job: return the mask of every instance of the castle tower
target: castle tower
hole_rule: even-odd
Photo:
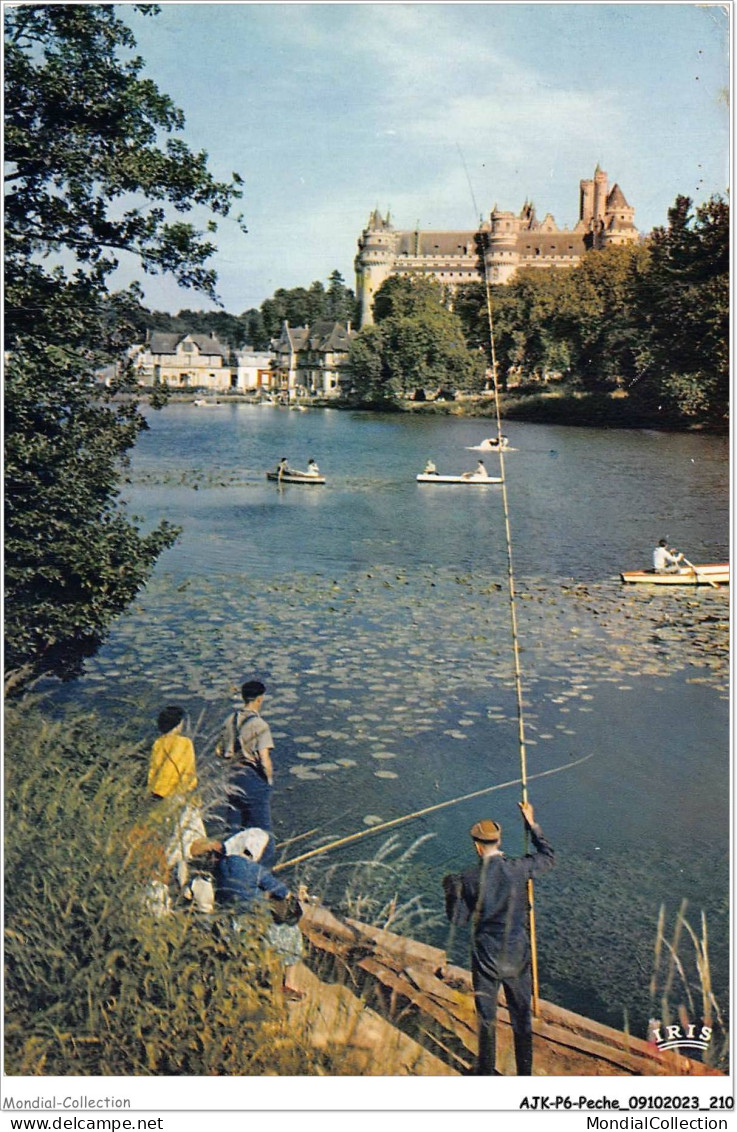
[[[594,183],[592,179],[585,179],[580,181],[580,200],[579,221],[588,229],[594,215]]]
[[[376,292],[390,275],[395,261],[396,234],[391,224],[389,213],[383,218],[376,208],[370,216],[367,225],[358,242],[358,252],[355,260],[356,282],[356,292],[360,305],[360,323],[361,327],[373,324],[373,299]]]
[[[597,226],[603,225],[605,218],[607,195],[608,197],[608,180],[607,175],[597,164],[594,176],[593,197],[593,218]]]
[[[500,210],[495,205],[490,217],[490,227],[486,242],[484,257],[488,279],[493,284],[507,283],[519,265],[519,257],[517,246],[521,220],[514,213]]]
[[[607,197],[603,230],[601,234],[601,247],[633,242],[637,235],[634,223],[634,208],[629,205],[618,184],[616,183]]]

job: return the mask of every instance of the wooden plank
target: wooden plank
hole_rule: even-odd
[[[443,1029],[456,1036],[461,1040],[465,1047],[475,1054],[476,1050],[476,1037],[475,1028],[459,1026],[457,1021],[443,1008],[414,987],[406,980],[373,958],[362,959],[359,966],[380,981],[386,987],[405,998],[424,1015],[429,1017],[441,1025]]]
[[[419,963],[424,964],[435,970],[441,969],[445,966],[447,957],[445,951],[393,933],[387,930],[363,924],[348,917],[346,921],[361,937],[369,939],[383,951],[386,951],[405,962]]]

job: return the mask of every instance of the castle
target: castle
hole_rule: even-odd
[[[483,279],[479,269],[479,241],[483,250],[488,278],[491,283],[506,284],[520,267],[554,268],[574,266],[587,251],[637,241],[639,235],[634,225],[634,212],[617,184],[609,190],[607,174],[597,166],[593,178],[580,181],[579,221],[572,230],[558,228],[550,213],[538,222],[533,204],[526,202],[518,215],[495,208],[477,231],[404,231],[394,229],[388,213],[385,218],[375,209],[358,241],[358,252],[355,260],[357,296],[360,302],[362,327],[373,322],[372,304],[375,293],[390,275],[415,273],[431,275],[448,288]]]

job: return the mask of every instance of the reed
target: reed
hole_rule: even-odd
[[[429,886],[420,882],[419,874],[428,868],[417,859],[419,850],[435,834],[424,834],[414,839],[408,846],[403,843],[401,835],[393,834],[380,844],[372,858],[320,865],[312,861],[300,876],[310,890],[342,915],[401,934],[421,939],[425,932],[445,922],[438,910],[443,904],[439,899],[429,907],[418,891],[427,891]]]
[[[157,915],[148,894],[160,866],[162,828],[151,822],[144,795],[148,751],[119,742],[90,715],[50,721],[32,700],[13,701],[6,706],[5,861],[6,984],[5,1071],[22,1075],[191,1075],[300,1074],[333,1072],[330,1056],[312,1050],[305,1034],[291,1026],[280,991],[282,971],[279,961],[262,941],[262,925],[255,918],[253,931],[234,933],[226,916],[200,917],[187,904],[175,905],[174,915]]]
[[[712,1033],[710,1044],[703,1056],[704,1063],[727,1069],[729,1049],[728,1027],[713,992],[709,957],[707,920],[703,909],[700,915],[700,936],[686,918],[687,901],[683,900],[678,910],[671,939],[667,938],[665,930],[666,908],[661,904],[656,927],[653,968],[650,984],[651,1003],[654,1010],[659,1005],[660,1021],[665,1027],[677,1020],[685,1030],[690,1024],[709,1027]],[[683,953],[684,934],[690,941],[692,947]]]

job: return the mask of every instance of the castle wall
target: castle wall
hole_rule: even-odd
[[[375,210],[359,240],[356,261],[356,289],[360,304],[362,327],[373,323],[372,299],[390,275],[413,274],[430,275],[449,288],[483,280],[477,250],[477,239],[481,233],[485,244],[485,269],[492,284],[507,284],[521,267],[561,268],[574,266],[590,250],[638,240],[633,211],[616,185],[609,199],[607,174],[597,166],[593,178],[580,181],[579,220],[574,230],[558,229],[550,213],[539,224],[533,206],[526,203],[519,215],[494,208],[489,220],[476,231],[394,230],[388,216],[384,219]]]

